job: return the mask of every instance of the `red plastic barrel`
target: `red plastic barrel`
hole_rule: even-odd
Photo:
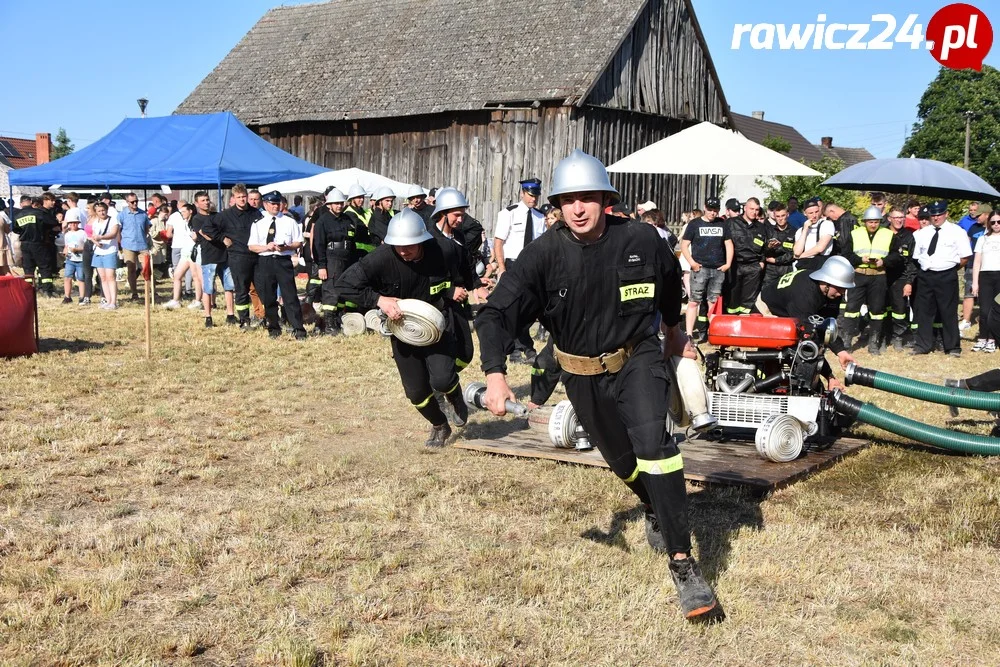
[[[38,352],[35,334],[35,312],[33,288],[23,278],[15,276],[0,276],[0,357],[28,356]]]

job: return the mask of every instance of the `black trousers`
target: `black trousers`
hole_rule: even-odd
[[[334,250],[328,249],[326,261],[327,279],[322,282],[321,291],[322,309],[323,313],[334,312],[339,308],[344,308],[346,304],[340,301],[339,293],[335,286],[336,279],[347,270],[353,262],[351,251],[347,249],[341,250]]]
[[[534,344],[530,332],[531,323],[520,332],[519,331],[515,339],[514,350],[523,352],[530,349],[530,350],[534,351]],[[510,259],[505,259],[505,266],[508,271],[515,265],[516,260]]]
[[[549,340],[536,357],[532,365],[530,382],[531,388],[530,401],[537,405],[543,405],[550,398],[562,375],[562,369],[554,355],[554,339],[549,335]]]
[[[933,326],[936,319],[942,324],[943,347],[946,352],[961,349],[958,327],[958,315],[959,293],[958,270],[955,268],[942,271],[930,271],[918,270],[916,280],[916,296],[914,302],[914,318],[917,324],[915,350],[922,352],[930,352],[933,346]]]
[[[461,389],[456,367],[455,349],[456,345],[455,332],[448,329],[439,342],[430,346],[420,347],[407,344],[394,337],[391,339],[392,353],[403,385],[404,393],[420,414],[434,426],[446,424],[447,419],[434,396],[434,391],[453,396],[456,391],[460,393]]]
[[[277,255],[261,256],[257,259],[253,282],[255,288],[264,308],[268,331],[281,332],[278,307],[278,288],[281,291],[285,316],[295,332],[304,332],[301,306],[298,298],[293,264],[290,257]]]
[[[995,311],[995,300],[1000,293],[1000,271],[980,271],[978,284],[979,284],[978,300],[980,311],[979,339],[997,339],[994,334],[1000,326],[1000,321],[997,321],[998,315]]]
[[[251,307],[250,286],[254,279],[257,260],[257,256],[248,254],[230,252],[228,262],[234,285],[234,291],[235,313],[241,321],[249,320]],[[260,292],[260,287],[255,288]]]
[[[860,329],[860,317],[862,305],[867,305],[869,318],[872,323],[871,331],[874,336],[880,336],[882,324],[885,320],[888,291],[886,274],[874,275],[855,273],[855,287],[847,291],[847,306],[844,315],[846,319],[848,329],[852,335],[858,334]]]
[[[727,314],[750,314],[753,310],[757,299],[761,290],[763,270],[757,262],[737,264],[731,269],[728,276],[729,280],[729,286],[728,297],[725,301],[726,310]]]
[[[900,339],[909,331],[910,326],[909,305],[910,297],[903,297],[903,290],[905,286],[905,281],[902,277],[898,277],[888,285],[888,310],[892,319],[892,334],[893,338]]]
[[[22,262],[25,280],[33,284],[35,280],[35,272],[37,268],[40,278],[40,283],[38,287],[41,291],[50,292],[54,290],[53,281],[53,274],[55,270],[54,251],[48,244],[29,242],[21,244]]]
[[[581,376],[566,373],[565,387],[580,422],[614,473],[626,483],[643,502],[651,505],[658,519],[670,553],[690,553],[690,534],[687,521],[687,501],[681,456],[675,440],[666,430],[667,400],[670,384],[657,337],[651,336],[639,345],[622,370],[614,375]]]
[[[464,308],[449,308],[445,318],[452,318],[452,329],[455,334],[455,364],[458,372],[464,370],[473,360],[475,352],[470,322],[464,311]]]

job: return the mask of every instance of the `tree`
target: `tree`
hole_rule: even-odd
[[[55,160],[66,156],[70,154],[75,150],[75,146],[70,141],[65,129],[60,127],[56,136],[52,153],[52,159]]]
[[[917,114],[918,119],[898,156],[934,159],[960,166],[964,166],[966,111],[972,111],[971,127],[970,170],[995,187],[1000,186],[1000,92],[1000,70],[985,64],[981,72],[942,68],[924,92],[918,105]]]
[[[760,143],[767,148],[779,153],[786,154],[791,150],[792,146],[790,142],[781,136],[773,136],[769,134]]]
[[[835,203],[857,215],[861,213],[869,198],[862,193],[821,185],[824,180],[844,169],[844,163],[836,158],[828,156],[808,166],[824,175],[818,177],[798,176],[782,176],[766,179],[757,179],[754,183],[764,191],[764,201],[779,200],[785,202],[792,197],[797,198],[801,204],[808,199],[818,197],[825,203]]]

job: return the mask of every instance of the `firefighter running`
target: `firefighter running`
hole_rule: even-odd
[[[416,409],[431,425],[430,435],[425,444],[430,447],[443,447],[451,433],[446,416],[434,396],[435,391],[442,393],[453,408],[455,426],[465,425],[468,415],[457,372],[456,359],[459,347],[456,323],[463,316],[460,309],[474,280],[465,268],[460,246],[451,240],[433,237],[427,230],[423,219],[410,209],[405,209],[392,218],[383,244],[336,279],[336,289],[342,298],[356,303],[365,309],[379,308],[389,319],[398,320],[404,316],[398,304],[399,299],[418,299],[436,306],[444,315],[446,327],[439,341],[429,346],[416,346],[391,337],[392,351],[406,395]]]
[[[553,338],[559,364],[566,373],[565,388],[580,421],[610,467],[645,504],[648,540],[653,548],[670,554],[669,568],[685,615],[690,621],[722,618],[720,606],[692,556],[683,465],[675,438],[665,428],[669,382],[664,356],[652,325],[658,309],[662,314],[666,331],[665,354],[695,356],[695,351],[679,326],[681,283],[680,266],[651,225],[629,224],[627,220],[605,217],[604,209],[620,200],[600,160],[576,150],[556,167],[550,202],[561,209],[565,219],[525,248],[500,282],[475,321],[481,344],[482,367],[487,377],[485,404],[496,416],[505,414],[505,401],[516,399],[506,380],[505,358],[513,350],[515,336],[538,318]]]

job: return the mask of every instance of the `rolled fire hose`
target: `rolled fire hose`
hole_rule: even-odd
[[[912,440],[950,450],[968,454],[990,456],[1000,455],[1000,438],[981,436],[932,426],[909,419],[881,409],[869,403],[865,403],[848,396],[838,389],[831,394],[832,405],[838,412],[854,418],[860,421]]]
[[[853,363],[848,365],[845,375],[845,383],[849,385],[856,384],[912,398],[950,406],[994,412],[1000,411],[1000,394],[976,391],[935,385],[885,373],[881,371],[859,367]]]
[[[708,405],[708,393],[698,363],[694,360],[678,356],[673,356],[669,365],[672,369],[684,408],[690,417],[691,427],[696,431],[704,431],[713,427],[717,424],[718,419],[709,412]],[[678,420],[671,410],[675,423],[682,426],[682,420]]]
[[[467,384],[463,392],[463,398],[467,404],[483,410],[487,410],[483,402],[487,386],[481,382]],[[505,401],[505,409],[516,416],[525,416],[528,412],[526,405],[509,400]]]
[[[801,455],[804,439],[802,426],[796,418],[788,414],[770,415],[758,428],[755,435],[755,443],[758,453],[766,459],[780,463],[793,461]]]
[[[370,330],[377,333],[381,332],[382,328],[382,320],[379,314],[381,312],[377,309],[373,309],[366,312],[364,316],[366,327]]]
[[[416,299],[401,299],[396,303],[404,315],[400,320],[387,320],[387,326],[392,335],[404,343],[420,347],[433,345],[440,340],[446,327],[445,317],[439,310],[429,303]]]
[[[344,313],[341,318],[341,324],[342,330],[345,336],[357,336],[365,333],[367,329],[365,317],[359,313]]]

